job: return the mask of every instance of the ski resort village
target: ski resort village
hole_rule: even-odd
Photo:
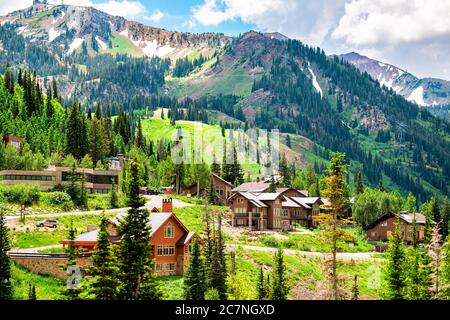
[[[98,0],[88,7],[39,0],[0,14],[0,300],[401,300],[450,300],[450,183],[450,129],[448,117],[450,86],[447,80],[420,78],[401,68],[354,53],[336,55],[278,32],[247,31],[234,35],[218,32],[203,32],[202,25],[183,24],[183,32],[149,25],[112,14],[106,2]],[[174,18],[157,11],[146,22]],[[244,17],[230,16],[226,23],[245,23]],[[192,8],[188,14],[198,17],[207,9]],[[215,1],[205,1],[221,12]],[[233,1],[220,1],[222,6],[231,6]]]

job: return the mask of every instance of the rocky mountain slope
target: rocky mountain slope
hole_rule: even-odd
[[[200,51],[205,55],[210,55],[216,47],[220,47],[229,41],[229,38],[219,34],[208,33],[199,35],[195,34],[174,32],[148,26],[116,16],[112,16],[93,8],[62,5],[37,4],[27,9],[16,11],[0,18],[0,25],[8,24],[13,26],[18,33],[34,41],[43,42],[55,49],[61,54],[70,55],[84,49],[92,55],[99,53],[122,53],[137,56],[152,56],[176,58],[187,56],[194,51]]]
[[[420,106],[429,106],[446,105],[450,104],[450,81],[433,78],[424,78],[420,79],[410,73],[395,66],[372,59],[354,52],[344,54],[338,56],[356,67],[362,72],[366,72],[380,83],[380,84],[392,89],[397,93],[403,96],[408,100],[416,103]]]

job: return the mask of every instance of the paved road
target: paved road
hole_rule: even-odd
[[[109,213],[121,213],[129,209],[128,207],[126,208],[109,209],[103,210],[81,211],[65,212],[49,214],[40,214],[26,215],[26,217],[37,217],[48,218],[65,216],[72,215],[100,214],[104,212]],[[148,196],[144,196],[147,200],[145,207],[150,210],[154,208],[154,207],[161,208],[163,196],[155,195]],[[175,208],[188,206],[192,206],[192,204],[187,203],[177,199],[173,199],[173,207]],[[11,222],[19,220],[19,216],[6,216],[6,222],[11,221]]]
[[[337,253],[337,259],[342,261],[349,262],[352,260],[357,261],[363,261],[372,260],[370,261],[380,260],[380,258],[375,258],[371,255],[375,254],[372,252],[358,252],[354,253]],[[290,255],[302,255],[308,258],[317,258],[315,257],[323,258],[330,254],[329,253],[313,252],[296,250],[286,249],[285,248],[284,253]],[[236,248],[241,247],[245,249],[259,251],[270,252],[274,253],[278,249],[274,248],[264,247],[244,245],[234,244],[226,244],[227,247],[232,248]]]
[[[16,248],[9,251],[9,253],[38,253],[38,251],[49,249],[62,247],[61,243],[57,245],[45,246],[41,247],[29,248]]]

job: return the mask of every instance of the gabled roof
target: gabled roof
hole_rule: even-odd
[[[212,173],[212,177],[213,176],[218,179],[227,184],[231,187],[233,187],[233,184],[225,180],[216,174],[214,173]]]
[[[323,203],[319,197],[291,197],[292,200],[296,202],[302,206],[307,209],[311,209],[312,205],[313,205],[318,202],[321,204]]]
[[[244,183],[233,189],[231,190],[234,192],[263,192],[267,190],[269,188],[270,184],[271,183],[259,182],[246,182],[248,183]]]
[[[295,191],[301,194],[305,197],[308,197],[308,192],[303,190],[299,190],[291,187],[281,187],[283,188],[279,187],[281,188],[276,188],[276,192],[283,193],[284,193],[291,190]]]
[[[186,233],[177,243],[177,245],[185,245],[194,237],[195,233],[196,232],[188,232],[190,233]]]
[[[397,215],[391,212],[388,212],[380,217],[376,220],[371,223],[364,228],[366,230],[370,229],[374,227],[385,220],[392,217],[396,217]],[[413,222],[414,217],[414,213],[408,212],[404,212],[403,210],[398,216],[400,219],[408,224],[412,224]],[[422,214],[420,213],[416,213],[416,223],[420,225],[424,225],[426,221],[426,217]],[[431,222],[434,223],[434,221]]]
[[[272,193],[266,192],[262,193],[259,193],[257,196],[258,200],[265,201],[273,201],[280,197],[283,194],[279,192]]]
[[[282,207],[294,208],[298,208],[302,207],[301,205],[294,201],[290,198],[286,196],[283,196],[285,200],[285,201],[282,202]]]
[[[267,205],[260,200],[258,196],[261,194],[256,194],[248,192],[237,192],[233,194],[229,199],[230,200],[236,196],[239,195],[245,198],[254,205],[259,208],[264,208],[268,207]]]

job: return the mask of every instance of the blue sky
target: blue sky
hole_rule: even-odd
[[[354,51],[372,58],[395,65],[408,71],[419,77],[436,77],[450,80],[450,20],[448,16],[450,9],[450,0],[268,0],[64,0],[65,4],[92,6],[111,14],[118,15],[157,27],[186,32],[221,32],[231,36],[251,30],[266,31],[275,31],[313,46],[320,46],[328,54],[336,54]],[[34,0],[0,0],[0,15],[31,5]],[[48,0],[59,4],[62,0]]]

